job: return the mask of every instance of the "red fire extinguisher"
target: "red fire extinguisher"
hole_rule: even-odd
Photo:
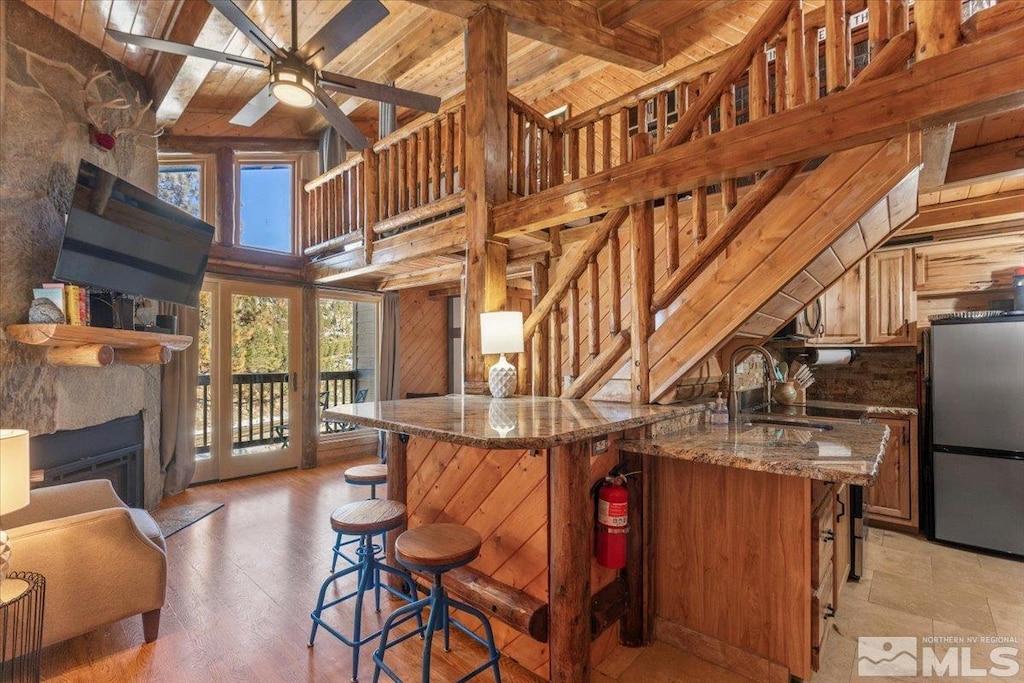
[[[599,487],[597,493],[597,524],[596,559],[601,566],[613,569],[621,569],[626,567],[628,523],[628,492],[625,486],[625,476],[619,475],[606,477]]]

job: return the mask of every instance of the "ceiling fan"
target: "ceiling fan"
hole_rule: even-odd
[[[378,0],[352,0],[300,48],[297,44],[297,0],[291,0],[291,48],[278,47],[232,0],[207,0],[210,4],[268,56],[269,62],[174,42],[107,29],[107,34],[117,41],[149,49],[202,58],[269,72],[269,81],[230,121],[235,125],[252,126],[279,103],[298,108],[315,107],[352,148],[363,149],[370,145],[367,139],[333,101],[325,88],[344,92],[349,95],[431,112],[439,111],[440,98],[321,70],[325,66],[388,15],[388,9]]]

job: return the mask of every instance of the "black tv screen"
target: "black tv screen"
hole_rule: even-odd
[[[82,159],[80,164],[73,198],[53,279],[94,287],[117,293],[135,295],[192,306],[196,306],[205,273],[214,231],[213,227],[176,207]]]

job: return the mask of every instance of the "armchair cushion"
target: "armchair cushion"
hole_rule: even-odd
[[[42,644],[48,645],[85,633],[105,624],[137,614],[158,611],[164,603],[167,570],[164,540],[156,524],[145,511],[127,509],[106,480],[75,483],[33,490],[29,506],[16,515],[5,515],[4,523],[13,518],[29,521],[18,527],[7,527],[12,546],[11,569],[42,573],[47,580]]]

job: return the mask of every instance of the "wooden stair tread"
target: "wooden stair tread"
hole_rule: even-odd
[[[423,567],[449,567],[465,564],[476,558],[479,554],[482,542],[481,536],[475,531],[460,524],[438,523],[416,527],[401,534],[395,542],[396,555],[401,562]]]
[[[406,506],[400,502],[384,499],[372,499],[349,503],[338,508],[331,514],[331,526],[336,531],[353,534],[388,531],[399,527],[406,522]]]

